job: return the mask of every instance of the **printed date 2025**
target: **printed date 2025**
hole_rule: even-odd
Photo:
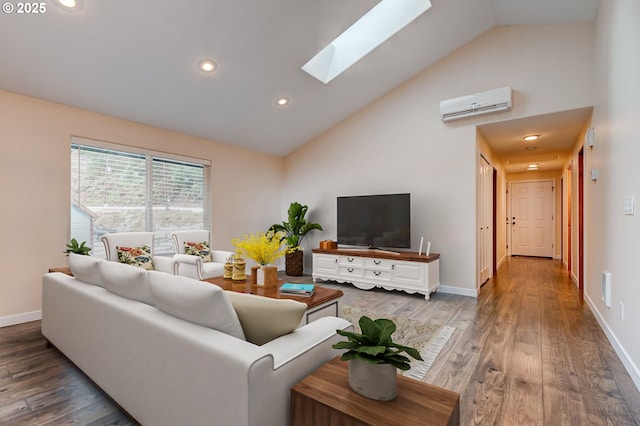
[[[47,10],[46,3],[42,2],[38,2],[26,3],[19,2],[14,4],[8,3],[4,3],[2,7],[3,11],[8,14],[14,12],[17,14],[44,14]]]

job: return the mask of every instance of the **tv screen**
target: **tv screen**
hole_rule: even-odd
[[[372,248],[410,248],[410,193],[398,194],[337,197],[337,237],[338,243],[344,245],[365,246]]]

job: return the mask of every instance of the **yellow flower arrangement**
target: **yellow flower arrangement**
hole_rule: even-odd
[[[277,259],[285,255],[290,250],[286,248],[281,248],[281,242],[283,235],[281,232],[274,233],[272,230],[265,233],[257,233],[243,234],[243,239],[232,239],[231,241],[236,247],[238,253],[255,261],[263,266],[273,263]]]

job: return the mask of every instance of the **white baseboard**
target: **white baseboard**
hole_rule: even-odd
[[[613,332],[609,327],[604,318],[600,313],[593,302],[585,292],[585,300],[587,301],[587,305],[590,309],[622,363],[632,379],[638,390],[640,391],[640,370],[631,359]]]
[[[35,311],[19,314],[2,317],[0,317],[0,328],[3,327],[19,324],[37,320],[40,320],[42,317],[42,311]]]
[[[460,295],[472,297],[477,298],[479,290],[475,289],[471,289],[440,285],[438,291],[443,293]]]

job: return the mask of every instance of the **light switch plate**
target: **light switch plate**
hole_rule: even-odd
[[[624,199],[624,214],[627,215],[634,215],[634,196],[626,196]]]

